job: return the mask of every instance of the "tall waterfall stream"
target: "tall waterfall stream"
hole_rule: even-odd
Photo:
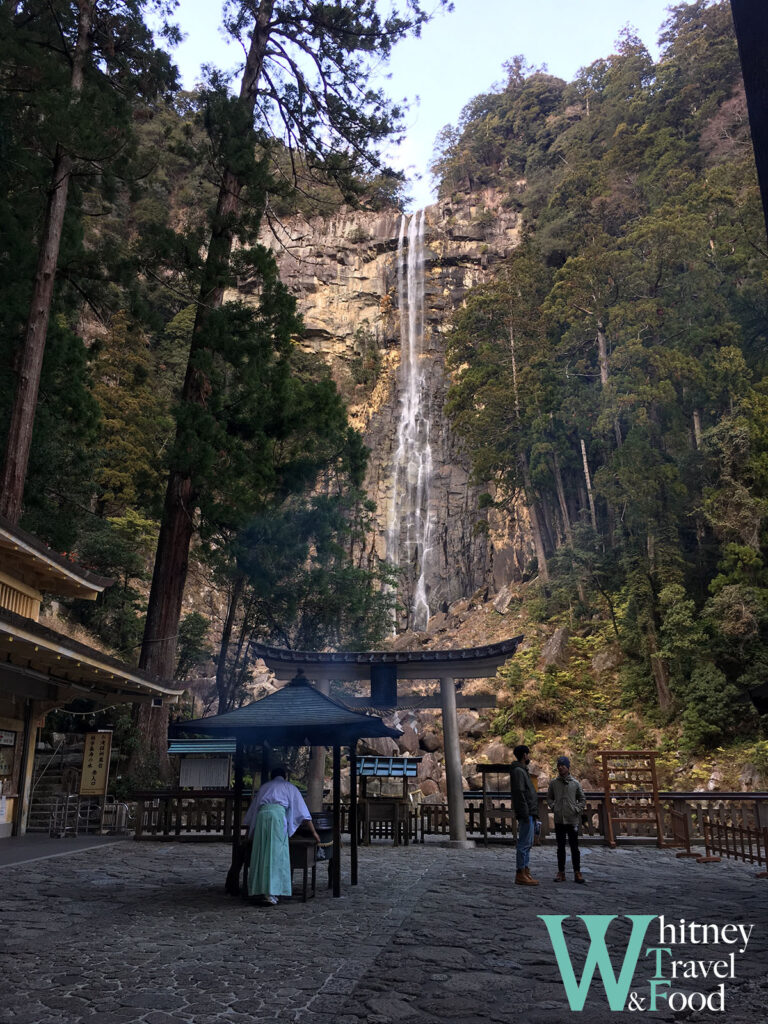
[[[400,411],[393,462],[391,500],[387,525],[387,559],[404,570],[403,589],[407,588],[403,598],[409,602],[407,623],[411,629],[425,629],[430,615],[427,586],[432,548],[433,523],[429,503],[433,467],[430,440],[430,422],[427,415],[424,337],[424,209],[413,214],[408,222],[405,215],[401,216],[397,256],[397,276],[401,347],[400,381]]]

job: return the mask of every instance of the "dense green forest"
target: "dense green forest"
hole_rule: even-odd
[[[345,200],[380,205],[398,195],[400,185],[382,160],[382,146],[401,129],[402,111],[371,78],[398,40],[417,32],[429,16],[412,0],[380,14],[372,0],[328,4],[307,0],[265,0],[227,4],[222,26],[243,48],[241,79],[234,82],[212,67],[195,95],[181,92],[170,54],[180,30],[169,21],[175,4],[145,0],[31,1],[0,5],[0,223],[0,414],[5,452],[0,512],[83,563],[118,580],[97,605],[75,604],[71,612],[119,655],[162,678],[183,677],[210,653],[217,659],[217,704],[225,710],[238,700],[252,638],[306,646],[367,646],[387,628],[389,604],[386,568],[360,568],[351,557],[355,545],[370,528],[370,506],[361,488],[367,453],[323,361],[309,358],[295,343],[303,330],[294,299],[279,280],[274,255],[256,240],[265,215],[336,209]],[[190,559],[222,596],[227,611],[219,650],[207,651],[205,618],[197,611],[181,616]],[[135,722],[144,745],[164,753],[166,720],[139,707]],[[242,279],[250,281],[250,301],[233,298]]]
[[[512,59],[504,86],[468,103],[458,126],[441,132],[433,167],[442,195],[494,186],[521,215],[522,243],[492,281],[472,291],[453,323],[448,349],[453,378],[448,412],[469,447],[477,480],[493,483],[485,503],[502,507],[522,497],[529,511],[539,585],[531,610],[541,619],[605,620],[624,653],[621,678],[625,702],[648,710],[658,723],[680,718],[684,746],[700,750],[758,730],[767,707],[768,569],[766,562],[768,475],[768,256],[738,55],[728,2],[699,1],[673,7],[661,34],[662,54],[657,64],[630,30],[625,31],[613,55],[584,68],[570,84]]]

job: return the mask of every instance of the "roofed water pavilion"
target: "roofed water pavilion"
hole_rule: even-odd
[[[263,750],[262,764],[263,782],[268,777],[269,749],[277,747],[310,747],[320,751],[329,745],[333,751],[333,807],[334,813],[332,872],[333,896],[340,896],[341,824],[341,746],[349,746],[351,780],[356,779],[356,747],[359,739],[383,737],[398,738],[400,731],[389,727],[377,716],[353,710],[313,687],[301,670],[297,672],[288,685],[267,696],[230,712],[195,720],[179,722],[170,727],[169,734],[174,739],[180,736],[203,736],[225,738],[235,741],[235,818],[233,830],[232,865],[227,883],[227,891],[236,891],[235,878],[240,869],[241,819],[244,755],[246,748],[260,746]],[[356,801],[353,797],[351,812],[352,840],[351,849],[351,884],[357,883],[357,842]],[[318,803],[314,808],[310,802],[310,810],[320,810]]]

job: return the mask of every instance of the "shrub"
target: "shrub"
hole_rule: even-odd
[[[731,733],[743,718],[747,708],[739,689],[727,680],[723,672],[712,664],[703,664],[693,670],[685,694],[685,709],[682,715],[683,743],[689,750],[700,750],[717,744]]]

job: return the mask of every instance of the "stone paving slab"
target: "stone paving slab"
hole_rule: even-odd
[[[459,850],[431,844],[394,848],[388,843],[360,849],[360,886],[350,887],[343,871],[343,898],[334,900],[324,886],[325,870],[319,870],[317,899],[268,908],[223,894],[229,851],[225,845],[124,843],[0,869],[0,1024],[75,1024],[97,1018],[100,1024],[268,1024],[427,1024],[456,1021],[460,1024],[557,1024],[572,1017],[547,930],[538,915],[565,915],[565,934],[578,978],[589,946],[585,927],[573,915],[618,915],[606,935],[617,970],[631,931],[626,914],[664,915],[667,926],[685,921],[719,927],[728,924],[754,925],[744,952],[726,943],[675,943],[675,958],[710,963],[734,954],[735,978],[724,980],[725,1012],[672,1010],[662,1000],[652,1021],[715,1020],[754,1024],[766,1019],[768,947],[768,880],[755,878],[755,867],[734,862],[706,865],[676,859],[671,850],[590,848],[584,851],[585,886],[554,884],[554,849],[535,850],[531,868],[543,881],[537,888],[514,886],[514,848]],[[597,1024],[615,1020],[597,975],[579,1020]],[[673,982],[677,1002],[693,992],[711,996],[718,983],[710,975],[705,980],[681,979]],[[654,957],[640,956],[631,989],[646,998]],[[647,931],[643,947],[660,945],[658,920]]]

